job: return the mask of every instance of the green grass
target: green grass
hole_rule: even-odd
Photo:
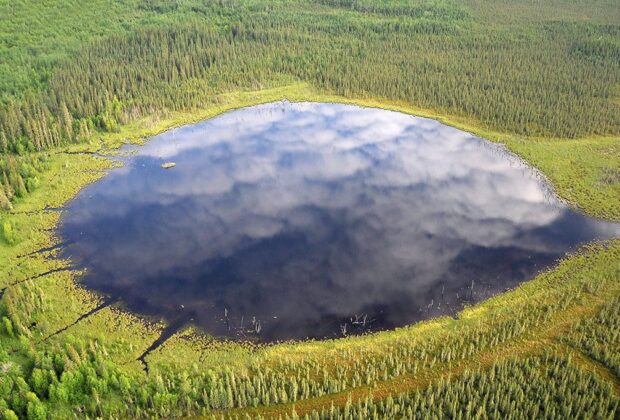
[[[504,145],[543,173],[563,199],[590,215],[620,221],[620,141],[617,118],[619,67],[613,59],[620,21],[616,2],[605,0],[501,1],[362,1],[336,0],[274,2],[225,0],[221,2],[140,0],[36,2],[0,2],[0,99],[5,102],[50,101],[49,92],[75,95],[75,105],[90,94],[88,77],[102,77],[96,91],[107,96],[118,79],[115,68],[123,70],[123,52],[133,53],[151,35],[166,41],[173,30],[186,35],[211,28],[213,38],[225,44],[234,31],[242,38],[235,46],[237,52],[202,50],[200,54],[216,53],[221,65],[208,70],[204,79],[190,77],[166,84],[149,73],[157,59],[158,46],[145,52],[145,61],[133,61],[128,71],[144,71],[144,90],[129,86],[121,97],[124,113],[138,108],[143,111],[109,132],[94,129],[85,141],[13,154],[24,180],[31,180],[27,193],[13,197],[12,209],[0,212],[0,417],[10,418],[9,410],[27,418],[134,417],[186,415],[270,417],[338,413],[361,413],[374,409],[385,418],[418,410],[472,414],[464,399],[474,402],[485,414],[534,413],[536,401],[546,415],[576,415],[593,406],[601,417],[613,417],[619,398],[617,307],[620,290],[620,239],[584,247],[520,287],[462,311],[457,318],[442,318],[363,337],[262,346],[215,340],[189,328],[176,334],[147,357],[148,375],[137,359],[165,328],[163,321],[142,319],[123,310],[120,303],[105,307],[80,320],[104,301],[80,285],[78,272],[67,270],[69,262],[53,259],[59,239],[53,234],[60,215],[56,210],[86,185],[101,178],[113,164],[94,152],[117,153],[116,148],[128,141],[139,143],[162,131],[215,116],[232,109],[278,100],[340,102],[387,109],[432,118]],[[587,115],[593,126],[565,128],[573,116]],[[537,125],[547,131],[545,136],[526,134]],[[556,133],[579,133],[578,138],[566,139]],[[488,392],[470,393],[472,387]]]
[[[588,248],[568,258],[557,267],[514,290],[463,311],[457,319],[443,318],[388,332],[333,341],[286,344],[256,348],[237,343],[222,343],[205,338],[197,338],[191,330],[179,332],[147,358],[151,373],[146,377],[136,359],[157,336],[163,325],[145,322],[114,307],[101,310],[52,338],[47,337],[70,324],[99,303],[99,298],[75,284],[75,273],[64,271],[8,287],[3,298],[3,306],[12,314],[15,328],[35,344],[36,351],[46,351],[65,342],[94,343],[104,348],[107,362],[131,380],[152,387],[152,393],[176,394],[182,385],[179,378],[190,378],[193,390],[206,389],[204,372],[211,372],[217,378],[232,372],[240,384],[262,372],[263,380],[275,389],[291,389],[286,377],[312,385],[294,406],[298,414],[346,404],[350,395],[365,397],[370,391],[378,398],[427,387],[444,377],[458,377],[468,370],[487,369],[507,358],[517,355],[539,354],[557,340],[557,336],[583,319],[588,320],[601,304],[619,295],[620,243],[616,242]],[[47,259],[45,254],[17,257],[58,242],[49,230],[58,220],[58,214],[44,209],[60,206],[86,184],[102,176],[111,163],[90,154],[102,146],[115,148],[130,138],[134,143],[172,127],[214,116],[231,109],[280,99],[351,102],[367,106],[379,106],[436,118],[476,132],[471,123],[400,105],[368,100],[359,101],[320,94],[304,83],[261,91],[233,93],[219,96],[212,105],[201,110],[142,119],[116,133],[103,135],[92,142],[67,148],[70,154],[60,151],[48,157],[49,167],[42,178],[40,189],[16,202],[13,210],[2,214],[3,220],[11,223],[18,239],[15,244],[0,246],[1,288],[65,264]],[[23,339],[3,342],[2,347],[22,355],[16,358],[27,373],[36,362],[36,358],[21,349]],[[289,403],[248,410],[253,415],[274,415],[293,411],[293,405]],[[541,166],[555,152],[548,146],[531,149],[530,161]],[[199,410],[200,398],[192,396],[194,403],[181,409],[177,400],[160,403],[158,410]],[[584,182],[583,177],[565,172],[581,169],[574,165],[563,165],[559,175]],[[63,405],[56,402],[48,407],[58,416],[77,403]],[[581,201],[577,201],[582,207],[604,212],[606,207],[596,207],[597,201]],[[577,155],[581,144],[578,140],[554,143],[564,148],[573,144]],[[109,413],[121,413],[119,404],[110,402]],[[485,132],[492,139],[502,139],[502,134]],[[156,384],[163,380],[172,382],[160,390]],[[559,188],[560,194],[567,195],[572,191]]]

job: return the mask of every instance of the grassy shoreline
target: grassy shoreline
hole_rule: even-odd
[[[571,205],[591,216],[614,221],[620,221],[620,182],[613,182],[620,174],[620,137],[606,136],[595,136],[576,139],[529,137],[496,131],[471,118],[447,115],[439,112],[385,99],[365,98],[350,98],[318,91],[306,83],[298,83],[279,87],[255,91],[227,93],[217,96],[213,102],[205,104],[204,108],[188,112],[171,113],[143,119],[122,127],[118,133],[109,133],[99,136],[102,143],[107,148],[118,148],[125,142],[142,143],[145,139],[180,126],[191,124],[240,108],[282,100],[294,102],[331,102],[383,109],[436,120],[442,123],[491,141],[502,144],[545,176],[559,196]],[[94,152],[98,148],[93,143],[68,147],[70,151]]]
[[[546,175],[559,195],[588,214],[612,220],[620,220],[620,183],[605,183],[602,174],[620,169],[620,138],[591,138],[575,140],[528,138],[495,132],[479,126],[476,121],[442,115],[436,112],[382,100],[345,98],[318,92],[308,85],[302,83],[258,91],[222,94],[199,111],[154,116],[120,128],[120,132],[94,136],[92,143],[71,146],[51,152],[39,189],[17,202],[12,211],[0,213],[1,222],[11,224],[14,244],[0,243],[0,284],[3,305],[11,302],[9,310],[20,312],[15,318],[35,348],[48,348],[81,339],[92,340],[105,345],[108,361],[129,374],[144,379],[142,365],[136,359],[160,334],[164,323],[149,323],[114,306],[105,306],[84,319],[79,317],[98,307],[102,299],[75,282],[79,273],[68,270],[68,262],[47,258],[56,254],[59,241],[53,230],[61,215],[49,208],[60,207],[88,184],[101,178],[112,165],[111,161],[97,156],[96,152],[114,150],[126,142],[139,143],[149,137],[172,128],[206,119],[234,109],[280,100],[334,102],[381,108],[434,119],[481,137],[501,143]],[[418,385],[436,381],[458,365],[468,369],[484,367],[511,355],[539,351],[582,319],[592,316],[599,307],[620,294],[620,239],[601,244],[590,245],[567,257],[556,266],[515,289],[463,310],[456,319],[440,318],[368,336],[318,342],[289,343],[255,348],[239,343],[222,343],[195,336],[191,328],[176,334],[148,357],[150,378],[169,372],[193,372],[224,368],[247,374],[256,365],[277,372],[296,372],[305,364],[327,363],[331,376],[342,375],[353,378],[373,363],[384,362],[394,347],[438,349],[446,343],[458,343],[462,336],[492,336],[513,323],[527,326],[504,341],[475,348],[473,353],[442,363],[424,362],[412,372],[399,368],[386,377],[373,377],[369,386],[400,390],[399,380]],[[350,390],[362,393],[359,382],[348,378],[343,390],[308,400],[308,410],[336,401],[341,404]],[[241,409],[233,414],[275,415],[291,411],[291,404],[268,409]],[[18,355],[25,344],[16,338],[2,345]],[[359,355],[370,362],[361,365],[351,363]],[[27,368],[30,362],[15,357],[15,363]],[[524,308],[535,314],[543,314],[539,320],[532,320]],[[420,374],[427,381],[416,382]],[[338,373],[337,366],[349,369]],[[43,247],[51,250],[38,253]]]

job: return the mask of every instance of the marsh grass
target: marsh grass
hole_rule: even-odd
[[[446,377],[469,378],[465,371],[484,376],[487,369],[522,369],[505,361],[517,355],[538,355],[547,348],[565,358],[566,349],[554,345],[565,332],[577,329],[566,340],[576,341],[587,357],[615,368],[594,344],[580,343],[590,322],[604,332],[606,322],[589,321],[601,306],[620,295],[620,240],[586,246],[551,269],[511,291],[459,312],[457,319],[445,317],[386,332],[338,340],[316,341],[260,346],[214,340],[189,329],[178,332],[147,357],[149,372],[147,376],[137,358],[160,334],[164,324],[147,322],[114,306],[103,308],[75,324],[75,320],[101,303],[101,298],[79,286],[79,273],[65,270],[70,262],[54,259],[53,245],[59,242],[53,230],[61,214],[48,209],[59,208],[85,185],[102,177],[113,163],[93,153],[111,150],[127,142],[141,143],[150,136],[177,126],[201,120],[241,107],[284,99],[295,101],[332,101],[385,108],[433,118],[505,144],[547,174],[560,195],[589,213],[618,219],[618,201],[611,191],[602,190],[597,180],[602,167],[616,165],[620,155],[614,153],[619,139],[605,138],[559,141],[519,138],[475,128],[474,122],[383,101],[346,99],[318,92],[304,83],[259,91],[219,95],[208,108],[185,113],[172,113],[163,118],[146,118],[95,139],[89,144],[74,145],[48,156],[49,169],[41,175],[41,188],[15,202],[13,210],[1,214],[4,223],[10,223],[16,236],[14,243],[0,244],[0,288],[4,289],[0,309],[3,321],[0,362],[12,364],[7,378],[25,378],[30,389],[39,380],[37,399],[54,416],[64,416],[77,407],[93,415],[124,415],[135,413],[164,415],[236,408],[230,415],[275,416],[297,410],[298,414],[320,412],[334,405],[339,410],[354,405],[349,396],[366,397],[370,391],[378,399],[440,385]],[[37,380],[50,357],[54,360],[63,360],[53,373]],[[613,347],[618,345],[618,336],[609,335]],[[569,376],[573,368],[557,363]],[[569,158],[568,164],[556,159],[558,155]],[[51,251],[32,254],[43,247]],[[69,329],[54,333],[74,323]],[[90,402],[96,397],[100,404]]]
[[[32,138],[0,136],[2,151],[10,140],[15,150],[0,157],[0,170],[10,177],[0,189],[0,354],[0,418],[163,417],[203,414],[208,417],[293,417],[412,416],[418,413],[511,416],[614,416],[618,409],[618,297],[620,293],[620,239],[585,246],[518,288],[461,311],[456,318],[439,318],[392,331],[344,339],[259,346],[211,339],[188,325],[147,356],[148,375],[137,358],[162,334],[163,322],[141,319],[80,286],[80,273],[58,257],[59,238],[54,233],[64,204],[82,188],[104,176],[116,163],[101,155],[117,156],[123,143],[141,144],[153,135],[181,125],[200,121],[233,109],[279,100],[337,102],[382,108],[432,118],[506,146],[546,176],[560,197],[589,215],[620,221],[620,142],[617,111],[620,101],[617,60],[618,8],[615,0],[486,1],[304,0],[290,2],[236,1],[95,0],[87,2],[4,2],[0,7],[0,106],[22,101],[32,118],[14,119],[10,133],[24,131],[60,145],[34,152]],[[171,32],[195,40],[194,31],[240,49],[230,57],[227,48],[202,53],[221,53],[222,67],[199,66],[186,60],[187,50],[173,50],[186,75],[203,70],[209,78],[181,77],[168,84],[148,72],[161,63],[158,44],[131,70],[123,53],[134,54],[149,36],[168,41]],[[59,98],[74,101],[76,117],[84,105],[103,109],[105,115],[83,115],[76,129],[94,121],[112,133],[94,129],[77,139],[65,135],[69,125]],[[120,76],[114,69],[126,70],[124,108],[142,110],[142,117],[111,119]],[[51,107],[43,120],[35,110],[42,101]],[[144,85],[133,84],[139,69]],[[546,138],[514,133],[546,133]]]

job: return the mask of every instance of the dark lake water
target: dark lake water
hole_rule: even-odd
[[[435,121],[382,110],[334,104],[280,102],[238,110],[198,124],[180,128],[155,137],[102,180],[84,189],[67,207],[59,230],[66,244],[62,254],[87,271],[83,279],[86,286],[123,303],[126,308],[143,315],[161,317],[178,326],[192,322],[213,335],[264,341],[334,337],[403,326],[419,320],[458,311],[464,304],[479,301],[529,279],[581,243],[620,235],[620,226],[586,217],[561,204],[539,175],[501,147]],[[176,162],[175,168],[162,169],[162,162]]]

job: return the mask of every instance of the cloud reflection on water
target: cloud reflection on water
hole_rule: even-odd
[[[191,126],[180,128],[156,137],[138,151],[125,168],[88,187],[70,205],[62,227],[62,235],[74,244],[65,252],[90,270],[84,281],[94,289],[119,295],[133,311],[175,317],[181,307],[209,332],[227,335],[229,326],[219,321],[226,306],[235,325],[254,316],[262,320],[262,337],[267,340],[337,335],[345,318],[366,313],[373,329],[401,326],[427,316],[454,312],[465,299],[481,299],[529,278],[580,243],[620,235],[620,226],[584,217],[561,205],[531,169],[500,147],[438,122],[393,112],[344,105],[275,103],[240,110]],[[162,170],[160,164],[172,160],[178,164],[173,170]]]

